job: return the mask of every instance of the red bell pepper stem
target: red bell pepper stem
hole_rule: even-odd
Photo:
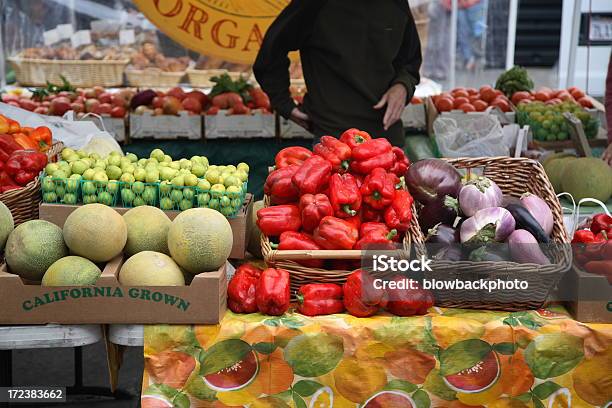
[[[362,198],[355,178],[349,174],[333,174],[330,179],[329,186],[329,197],[336,217],[343,218],[347,218],[355,216],[361,208]]]
[[[345,131],[340,137],[340,141],[344,143],[349,146],[351,150],[360,145],[372,139],[368,132],[358,130],[358,129],[353,128]]]
[[[343,296],[343,290],[341,286],[334,284],[308,284],[300,287],[297,295],[298,307],[298,312],[308,316],[326,315],[340,313],[344,311]]]
[[[286,270],[269,268],[262,272],[257,285],[256,292],[256,302],[260,313],[268,315],[277,316],[283,315],[288,309],[290,304],[290,278],[289,274]]]
[[[320,138],[320,143],[316,144],[313,149],[315,155],[321,156],[332,164],[332,170],[338,172],[343,172],[348,170],[349,168],[352,152],[349,146],[341,141],[331,136],[324,136]]]
[[[382,210],[389,206],[394,198],[398,179],[394,174],[388,172],[382,168],[375,168],[365,179],[360,190],[363,197],[363,201],[373,209],[378,210]]]

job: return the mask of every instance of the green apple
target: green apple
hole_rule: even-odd
[[[114,165],[109,165],[106,170],[106,174],[110,180],[117,180],[121,177],[122,173],[122,171],[118,166]]]
[[[126,159],[127,157],[131,163],[135,163],[139,160],[138,159],[136,155],[132,153],[129,153],[126,155]]]
[[[67,177],[67,173],[60,169],[55,172],[53,176],[54,179],[66,179]]]
[[[124,173],[128,173],[133,174],[133,172],[137,169],[131,164],[126,165],[126,166],[121,168],[122,172]]]
[[[140,181],[137,181],[133,183],[132,187],[132,191],[136,194],[138,195],[143,193],[145,188],[145,184]]]
[[[183,199],[183,195],[181,190],[179,189],[175,189],[171,192],[170,197],[170,198],[173,202],[178,204]]]
[[[123,204],[127,206],[131,206],[134,200],[135,196],[134,192],[132,191],[128,188],[125,188],[121,190],[121,198],[123,202]]]
[[[136,207],[142,206],[146,205],[146,204],[143,198],[138,196],[136,196],[133,201],[133,206]]]
[[[159,161],[163,161],[165,156],[164,152],[160,149],[154,149],[150,154],[149,158],[154,158],[158,160]]]
[[[96,193],[97,189],[95,183],[90,181],[86,181],[88,182],[84,182],[82,186],[82,193],[85,195],[93,195]]]
[[[93,181],[105,183],[109,180],[107,175],[103,172],[97,172],[94,174]]]
[[[120,178],[120,181],[126,183],[133,183],[135,180],[134,176],[132,174],[128,173],[123,173]]]
[[[43,179],[41,187],[43,193],[51,192],[55,190],[55,182],[54,184],[53,179],[51,176],[47,176]]]
[[[120,162],[120,167],[122,168],[127,165],[131,164],[131,161],[126,157],[121,157]]]
[[[186,174],[184,177],[184,182],[185,186],[189,186],[194,187],[198,184],[198,179],[196,175],[189,173],[191,174]]]
[[[171,156],[167,155],[164,155],[164,157],[162,161],[166,163],[171,163],[173,161]]]
[[[143,167],[144,168],[147,163],[147,159],[146,159],[143,158],[138,160],[137,164],[139,167]]]
[[[178,170],[181,168],[179,162],[174,161],[170,163],[170,167],[173,169]]]
[[[238,177],[242,182],[244,182],[248,180],[248,173],[242,170],[238,170],[235,174],[234,172],[234,176]]]
[[[237,165],[237,170],[241,170],[247,173],[249,173],[250,169],[249,165],[243,162],[242,162]]]
[[[210,194],[206,193],[202,193],[197,195],[197,202],[199,207],[206,207],[211,199]]]
[[[143,200],[149,205],[154,205],[156,200],[157,193],[155,187],[151,186],[147,186],[146,188],[145,186],[145,190],[142,195]]]
[[[207,180],[199,180],[198,184],[197,186],[199,190],[204,191],[206,192],[210,190],[211,186],[211,183]]]
[[[156,169],[152,170],[150,170],[146,172],[146,174],[145,181],[148,183],[155,183],[159,181],[160,174],[158,170]]]
[[[113,197],[110,193],[103,191],[98,194],[98,202],[105,205],[110,206],[113,204]]]
[[[97,197],[97,195],[93,194],[89,195],[84,195],[83,198],[83,203],[86,204],[98,203]]]
[[[176,186],[181,187],[185,185],[184,178],[184,176],[180,175],[175,177],[171,181],[174,186]]]
[[[97,167],[102,169],[106,169],[107,164],[108,163],[103,160],[98,160],[94,163],[94,167]]]
[[[66,157],[72,156],[76,154],[76,153],[73,149],[69,148],[64,148],[61,152],[61,156],[63,160],[66,160]]]
[[[73,205],[77,203],[77,195],[74,193],[66,193],[63,198],[62,200],[63,202],[64,203],[68,205]]]
[[[162,167],[159,172],[160,176],[161,179],[166,181],[171,180],[176,176],[178,172],[175,170],[169,167]]]
[[[209,169],[206,173],[204,178],[212,184],[217,184],[219,181],[221,177],[220,173],[218,170],[214,169],[211,170],[209,166]]]
[[[112,180],[108,182],[106,189],[106,191],[113,195],[117,193],[119,189],[119,182],[114,180]]]
[[[45,173],[49,176],[53,176],[54,172],[58,170],[59,170],[59,165],[56,163],[50,163],[46,165],[45,169]]]
[[[160,194],[168,196],[172,190],[172,185],[170,181],[165,180],[161,182],[159,187],[160,191]]]
[[[83,179],[88,180],[93,180],[93,178],[96,172],[95,170],[90,168],[90,169],[85,170],[85,171],[82,175]]]
[[[191,200],[193,200],[195,193],[193,189],[192,189],[187,188],[183,189],[183,195],[184,199]]]
[[[117,155],[110,155],[109,157],[108,155],[107,161],[108,165],[113,165],[119,167],[120,167],[122,157]]]
[[[133,174],[136,181],[144,181],[146,178],[146,174],[147,174],[146,170],[145,170],[141,168],[137,168],[134,172]]]
[[[160,200],[160,208],[167,211],[173,209],[173,203],[171,199],[167,197],[165,197]]]
[[[52,192],[47,192],[43,194],[43,201],[46,203],[56,203],[58,198],[56,194],[57,193],[50,191]]]
[[[192,200],[184,199],[182,200],[181,201],[179,207],[181,211],[185,211],[192,208],[193,206],[193,202]]]
[[[192,165],[191,172],[197,177],[203,177],[206,172],[206,168],[204,165],[197,163],[196,163]]]

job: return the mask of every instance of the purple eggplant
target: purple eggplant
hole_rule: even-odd
[[[158,94],[154,91],[149,89],[142,91],[138,92],[130,101],[130,108],[133,110],[139,106],[146,106],[152,104],[153,100]]]
[[[546,202],[541,198],[528,192],[521,197],[520,202],[521,205],[526,208],[533,217],[539,224],[548,237],[552,232],[554,223],[552,211]]]
[[[444,161],[437,159],[425,159],[412,164],[409,169],[406,176],[406,182],[410,192],[416,200],[422,204],[427,205],[444,199],[447,195],[456,198],[461,187],[461,176],[452,165]]]
[[[460,190],[458,198],[459,204],[462,214],[468,217],[472,216],[478,211],[482,209],[501,206],[503,194],[497,184],[488,178],[484,177],[478,177],[465,183],[465,185]]]
[[[441,199],[424,205],[419,212],[419,222],[422,230],[427,231],[436,225],[441,223],[444,224],[453,224],[457,214],[455,210],[447,206],[444,199]]]
[[[447,245],[458,244],[460,241],[459,230],[448,225],[442,224],[438,224],[433,227],[429,229],[425,242],[433,244],[440,244]]]
[[[549,259],[544,255],[536,238],[529,232],[522,229],[516,230],[509,236],[508,241],[511,256],[513,261],[520,263],[533,263],[543,265],[547,265],[551,263]]]
[[[510,212],[516,223],[516,228],[520,229],[524,229],[530,232],[535,237],[538,242],[545,243],[549,243],[550,239],[536,219],[531,214],[528,209],[520,205],[512,204],[505,207]]]
[[[501,207],[491,207],[479,211],[473,216],[464,221],[460,230],[460,242],[470,246],[480,246],[492,242],[502,242],[515,230],[515,221],[509,211]]]

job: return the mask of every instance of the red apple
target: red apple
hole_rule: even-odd
[[[178,115],[178,113],[181,109],[182,107],[181,102],[178,98],[171,96],[169,96],[164,99],[163,108],[163,113],[167,115]]]
[[[85,108],[83,104],[78,102],[73,102],[71,105],[71,109],[76,112],[78,113],[86,111],[85,110]]]
[[[29,99],[20,99],[18,102],[20,107],[23,109],[30,111],[34,111],[38,106],[39,105],[35,102]]]
[[[200,103],[202,107],[206,106],[208,103],[208,96],[202,92],[200,91],[194,90],[185,94],[185,98],[190,98],[188,97],[196,98]]]
[[[197,114],[201,113],[202,109],[202,105],[199,100],[192,96],[190,97],[186,97],[182,102],[182,108],[190,112]]]
[[[113,94],[111,100],[111,104],[115,107],[125,107],[126,103],[126,101],[121,95],[117,94]]]
[[[100,103],[97,99],[92,98],[85,100],[85,106],[86,112],[96,112],[98,107],[99,107]]]
[[[97,95],[94,89],[90,88],[89,88],[84,91],[83,96],[87,99],[94,99],[98,96]]]
[[[107,103],[110,104],[112,100],[112,94],[108,92],[104,92],[100,94],[97,99],[99,100],[101,104]]]
[[[96,113],[101,114],[99,115],[110,114],[112,110],[112,105],[109,103],[103,103],[99,105],[99,106]]]
[[[100,96],[99,95],[105,92],[105,88],[100,86],[94,86],[93,89],[94,93],[95,91],[96,96]]]
[[[71,100],[64,96],[59,96],[50,102],[49,112],[51,115],[62,116],[71,109]]]
[[[152,106],[154,108],[163,108],[164,101],[165,97],[160,97],[158,96],[153,99]]]
[[[113,107],[110,113],[111,117],[116,118],[121,118],[125,117],[126,112],[125,107],[121,106],[117,106]]]
[[[182,88],[178,87],[173,87],[175,88],[170,89],[167,93],[168,96],[172,96],[176,98],[180,101],[182,101],[185,97],[186,95]]]
[[[70,101],[74,101],[76,99],[77,95],[77,94],[73,92],[63,91],[62,91],[57,94],[58,97],[65,97],[69,99]]]

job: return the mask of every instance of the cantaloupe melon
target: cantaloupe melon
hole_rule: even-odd
[[[100,204],[89,204],[78,208],[69,215],[64,225],[64,239],[71,252],[75,255],[81,256],[95,262],[107,262],[122,252],[127,240],[127,227],[123,217],[110,207]]]
[[[150,251],[144,251],[136,254],[128,259],[123,265],[119,274],[119,281],[122,285],[131,286],[184,286],[185,282],[182,271],[172,258],[164,254]]]
[[[184,211],[178,215],[170,227],[168,234],[168,245],[171,256],[178,264],[192,274],[214,271],[225,263],[231,251],[233,243],[233,236],[230,224],[222,214],[214,210],[205,208],[197,208]]]
[[[569,162],[565,167],[562,178],[562,190],[571,194],[576,202],[584,198],[594,198],[604,202],[608,200],[612,195],[612,169],[602,159],[591,157],[584,157]],[[585,205],[596,205],[592,203],[585,203]]]
[[[57,226],[47,221],[39,220],[32,220],[24,223],[15,228],[8,238],[5,249],[6,262],[11,272],[21,276],[22,278],[34,281],[40,281],[48,268],[56,261],[68,255],[68,249],[65,244],[62,234],[62,230]]]
[[[0,253],[4,248],[9,235],[14,229],[14,221],[11,212],[8,208],[4,203],[0,202]]]
[[[249,231],[248,244],[247,248],[249,253],[255,257],[260,259],[264,257],[263,256],[261,250],[261,237],[259,228],[256,223],[257,217],[257,211],[265,206],[263,200],[259,200],[261,201],[256,201],[253,205],[252,211],[250,215],[249,224]]]
[[[578,157],[570,156],[568,157],[562,157],[552,160],[546,165],[545,170],[547,174],[555,192],[560,193],[564,191],[562,187],[563,174],[568,164],[578,159],[576,158]]]
[[[69,256],[60,259],[52,264],[47,270],[42,279],[41,286],[75,286],[94,285],[102,272],[94,263],[85,258],[77,256]]]
[[[151,251],[169,254],[167,240],[168,230],[172,222],[163,211],[155,207],[147,206],[141,206],[132,209],[125,213],[123,216],[127,226],[127,241],[123,252],[129,257],[139,252],[146,251]]]

